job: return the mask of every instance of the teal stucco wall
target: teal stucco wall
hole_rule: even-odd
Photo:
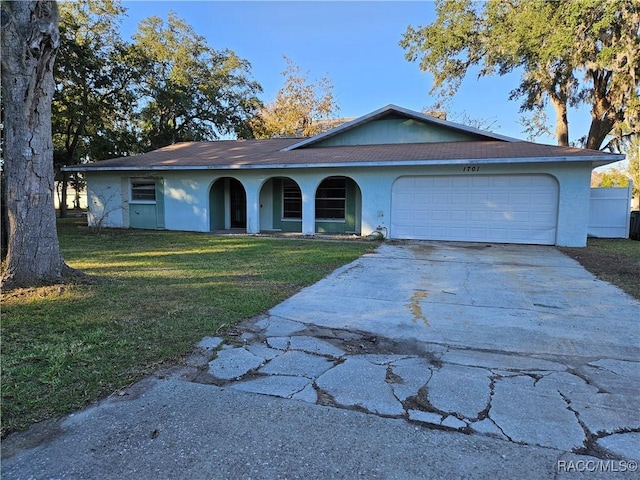
[[[436,124],[427,124],[408,119],[382,119],[367,123],[316,143],[314,146],[319,147],[359,145],[442,142],[467,141],[476,139],[473,134],[455,131]]]

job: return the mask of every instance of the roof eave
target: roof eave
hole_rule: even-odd
[[[288,169],[302,168],[378,167],[447,165],[484,164],[494,165],[499,164],[555,163],[568,163],[589,162],[594,168],[623,160],[625,155],[611,154],[597,157],[588,155],[580,156],[548,157],[483,158],[421,160],[408,160],[404,159],[396,160],[356,162],[332,162],[281,164],[267,164],[207,165],[186,165],[180,166],[176,165],[166,166],[161,165],[137,166],[93,167],[89,165],[66,166],[61,169],[65,172],[102,172],[137,171],[226,170]]]

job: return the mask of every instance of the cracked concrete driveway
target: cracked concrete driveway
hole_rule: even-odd
[[[131,391],[132,400],[120,412],[146,405],[148,412],[133,417],[126,429],[159,431],[148,413],[157,413],[156,401],[206,425],[215,420],[202,417],[205,408],[184,399],[209,394],[219,416],[231,415],[220,402],[230,398],[260,442],[244,464],[237,456],[244,443],[224,460],[217,455],[248,434],[235,424],[236,437],[219,433],[209,440],[210,461],[190,462],[189,478],[450,478],[568,478],[577,473],[610,478],[635,476],[640,452],[640,303],[585,271],[580,265],[551,247],[419,242],[387,243],[270,310],[266,315],[246,321],[230,339],[205,337],[185,366],[141,393]],[[92,454],[56,470],[46,461],[64,450],[60,438],[50,446],[19,450],[2,466],[7,478],[29,478],[31,465],[41,465],[48,477],[73,472],[77,478],[107,478],[111,476],[82,476],[88,458],[93,460],[107,441],[102,437],[90,443]],[[138,473],[138,478],[171,478],[169,471],[183,477],[185,470],[164,466],[165,457],[151,451],[150,440],[139,440],[131,449],[138,453],[124,466],[109,472]],[[164,465],[147,476],[139,474],[143,457]],[[262,406],[269,411],[286,411],[286,420],[256,417]],[[98,406],[94,418],[120,404],[119,400]],[[110,419],[111,441],[124,435]],[[176,424],[188,435],[196,428],[185,420]],[[283,435],[294,437],[296,447],[284,447]],[[72,419],[62,426],[73,431],[78,421]],[[188,455],[191,447],[175,440]],[[316,434],[330,424],[321,441]],[[364,455],[354,464],[353,451]]]
[[[231,387],[347,408],[355,408],[379,415],[404,418],[421,423],[497,437],[508,441],[600,456],[640,460],[640,304],[611,285],[597,280],[571,259],[551,247],[412,242],[385,245],[272,309],[242,338],[249,344],[220,352],[251,353],[260,366],[250,377],[235,376]],[[283,379],[291,380],[290,390],[278,391],[277,384]],[[220,359],[211,362],[211,374],[227,363]]]

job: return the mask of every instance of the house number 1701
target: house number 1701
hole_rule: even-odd
[[[464,166],[462,170],[464,172],[478,172],[480,169],[480,167],[478,166]]]

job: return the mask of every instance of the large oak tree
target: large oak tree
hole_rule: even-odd
[[[261,86],[250,78],[250,64],[230,50],[215,50],[207,44],[206,39],[198,34],[174,13],[170,12],[166,21],[158,17],[149,17],[141,22],[134,36],[134,46],[138,52],[141,69],[141,80],[135,88],[141,103],[139,122],[141,142],[145,149],[153,149],[184,141],[213,140],[225,135],[232,135],[242,138],[252,136],[247,123],[261,105],[256,95],[262,91]]]
[[[55,212],[53,204],[53,151],[51,129],[51,105],[54,88],[53,67],[59,40],[58,24],[59,18],[57,3],[50,1],[3,1],[1,7],[2,38],[1,42],[2,92],[4,119],[4,162],[5,188],[3,193],[8,213],[7,257],[2,277],[4,287],[27,286],[61,281],[65,266],[58,244]]]
[[[434,75],[434,91],[446,95],[454,95],[471,67],[478,67],[480,76],[495,74],[502,75],[515,71],[521,71],[520,84],[512,90],[510,98],[522,98],[522,111],[540,112],[550,102],[556,113],[556,137],[559,145],[569,144],[568,108],[584,103],[591,106],[591,126],[584,139],[586,148],[599,149],[620,123],[626,123],[634,134],[638,134],[640,105],[638,90],[640,78],[640,3],[635,0],[573,0],[565,1],[529,0],[495,0],[479,3],[468,0],[439,0],[436,6],[437,18],[432,24],[422,27],[408,27],[401,42],[409,61],[420,61],[420,68]]]

